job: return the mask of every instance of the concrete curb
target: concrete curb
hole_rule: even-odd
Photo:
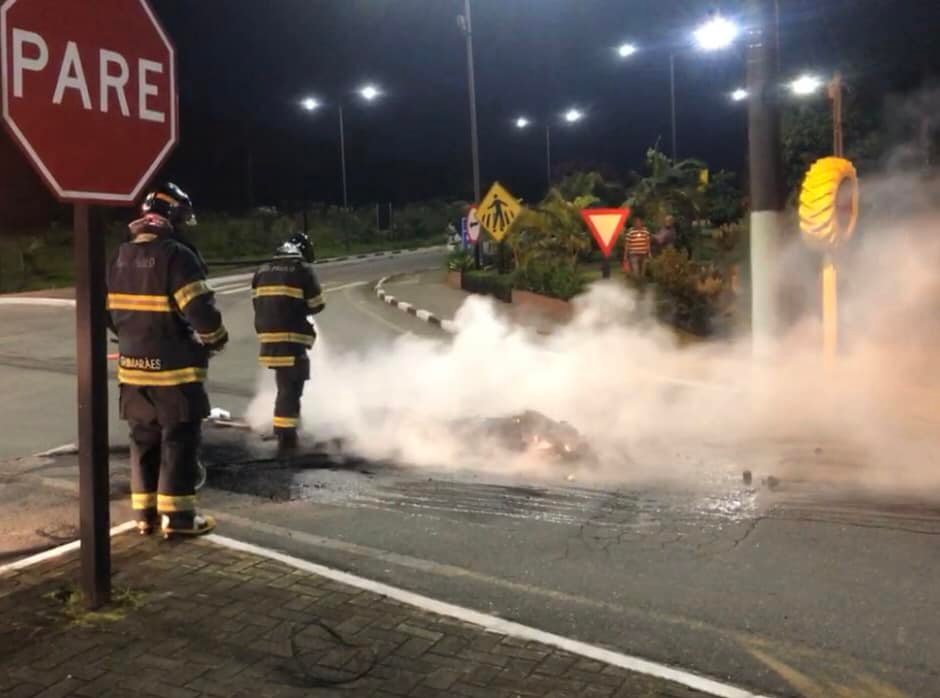
[[[446,245],[433,245],[423,247],[394,250],[336,257],[328,258],[318,260],[313,264],[327,264],[344,261],[380,257],[398,256],[404,254],[411,254],[423,252],[433,251],[446,248]]]
[[[458,329],[456,325],[453,321],[441,318],[427,310],[419,309],[412,304],[399,300],[387,293],[384,289],[384,284],[392,277],[388,276],[380,279],[374,288],[374,292],[378,298],[390,306],[395,307],[415,317],[420,320],[439,327],[445,331],[454,335],[458,333]]]

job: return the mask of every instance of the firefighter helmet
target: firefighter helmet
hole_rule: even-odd
[[[300,257],[309,262],[314,262],[314,250],[312,242],[305,233],[299,232],[291,236],[288,240],[278,247],[276,254],[281,257]]]
[[[196,224],[196,220],[193,205],[190,197],[175,184],[168,182],[147,195],[141,207],[141,213],[146,214],[155,214],[167,219],[174,226],[186,225],[191,226]]]

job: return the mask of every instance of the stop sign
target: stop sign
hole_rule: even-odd
[[[89,2],[54,0],[7,0],[0,10],[0,39],[2,43],[3,116],[6,126],[58,198],[64,201],[120,205],[133,202],[178,141],[178,124],[174,49],[146,0],[96,0]]]

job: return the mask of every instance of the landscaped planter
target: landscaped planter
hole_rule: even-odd
[[[458,270],[449,270],[447,273],[447,277],[446,282],[449,287],[459,290],[462,288],[462,272]]]
[[[569,321],[573,315],[573,307],[570,302],[523,290],[512,289],[512,304],[517,307],[519,313],[535,313],[545,315],[559,321]]]

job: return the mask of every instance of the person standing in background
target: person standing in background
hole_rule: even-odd
[[[655,247],[655,254],[659,254],[668,247],[676,245],[677,238],[677,234],[675,222],[675,218],[671,215],[667,215],[664,219],[663,225],[657,233],[654,239]]]
[[[631,274],[638,278],[645,278],[648,262],[651,255],[651,236],[649,230],[645,227],[643,219],[637,216],[633,218],[631,227],[627,233],[625,251]]]

